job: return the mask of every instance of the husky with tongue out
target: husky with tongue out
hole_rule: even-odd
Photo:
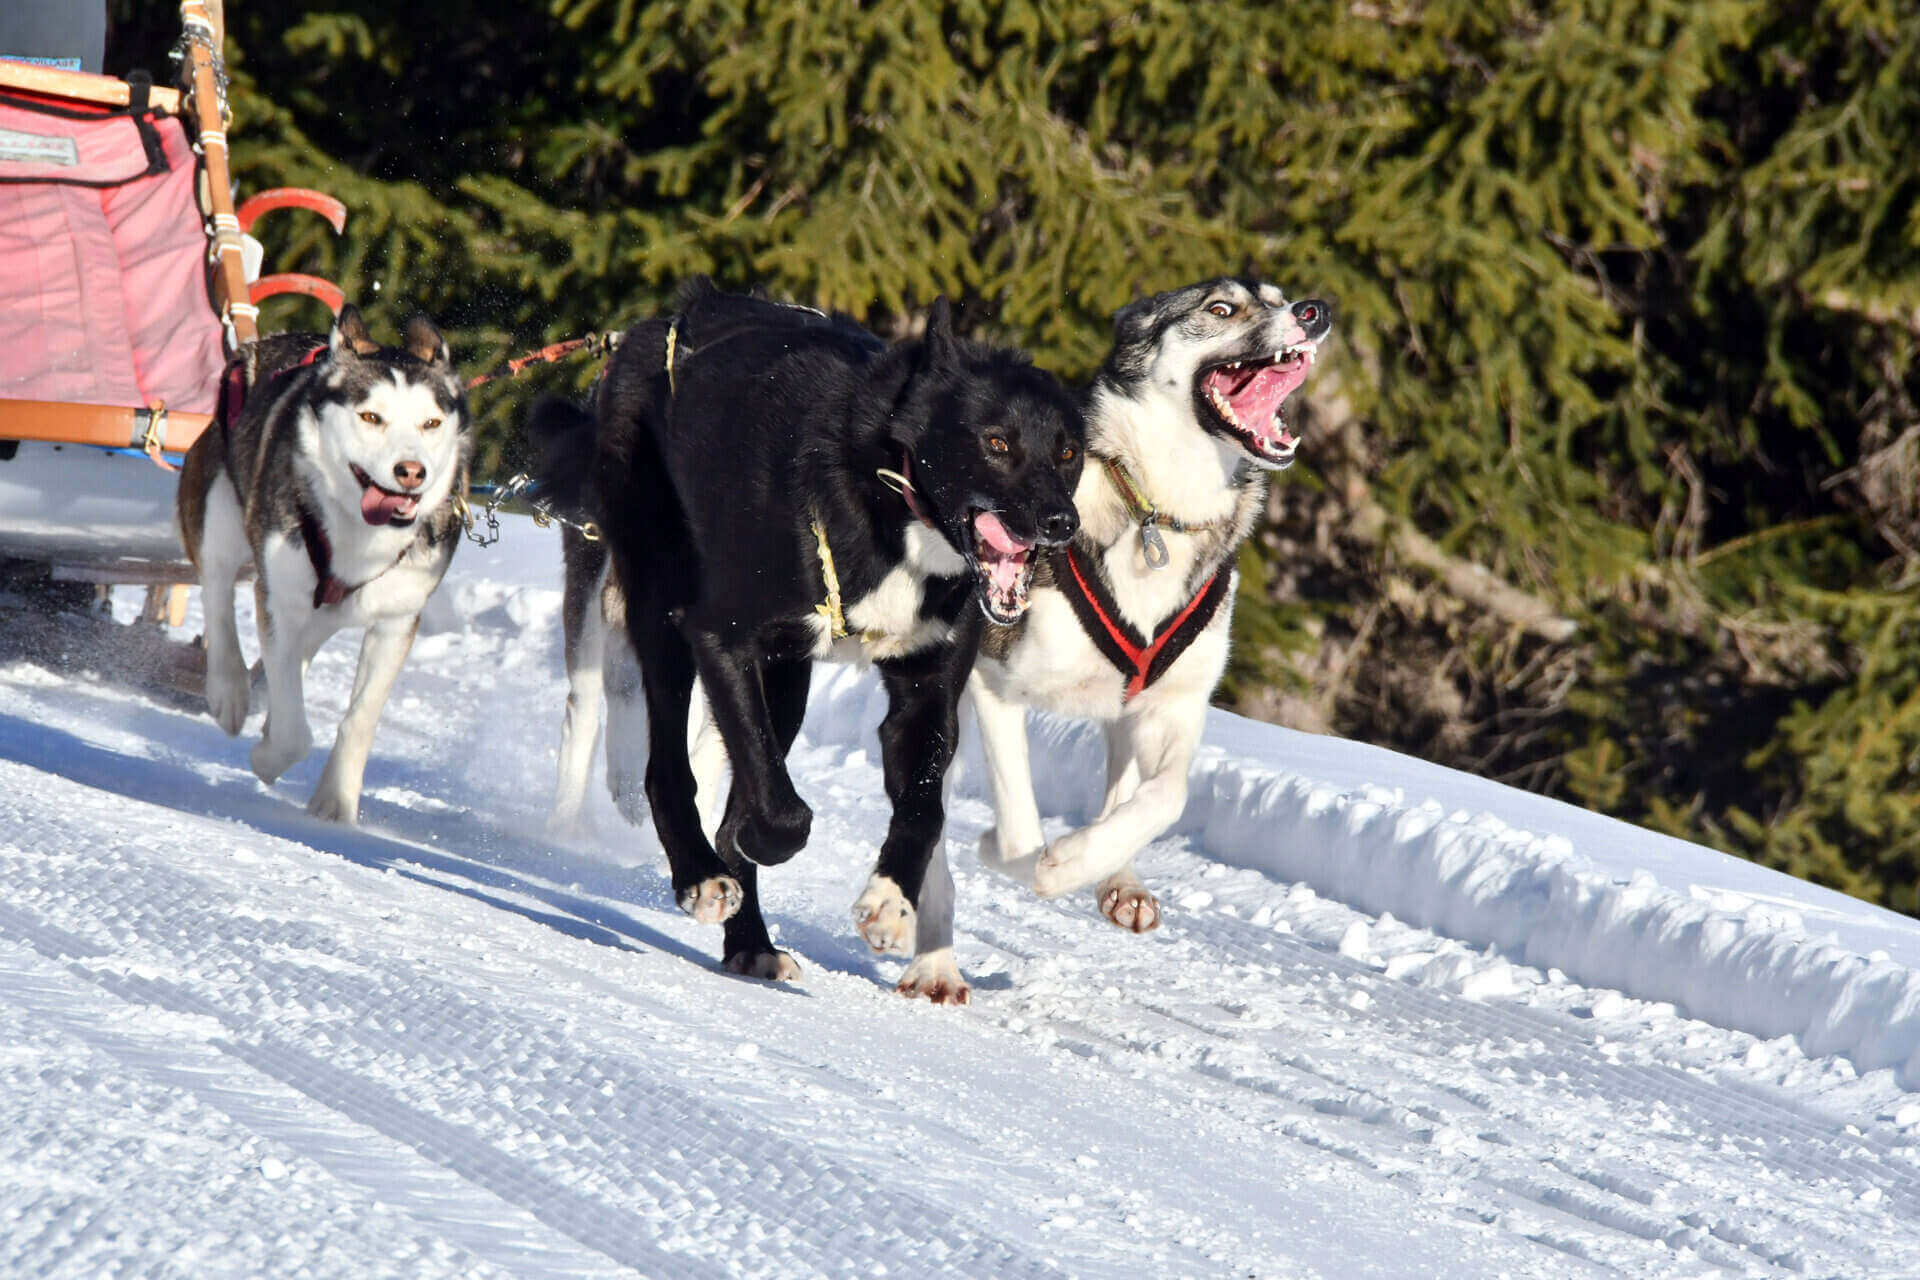
[[[610,706],[608,779],[624,812],[638,818],[631,739],[633,685],[645,689],[645,806],[668,857],[678,903],[697,920],[723,924],[726,967],[758,978],[794,979],[799,966],[772,943],[757,900],[757,867],[786,861],[808,842],[812,812],[793,787],[784,758],[799,728],[815,658],[873,663],[889,696],[879,741],[893,819],[853,918],[874,950],[908,952],[926,928],[950,932],[951,877],[927,872],[943,832],[943,781],[957,741],[957,708],[984,627],[1016,623],[1026,612],[1037,564],[1076,529],[1071,493],[1082,467],[1083,423],[1073,396],[1019,355],[958,340],[944,299],[933,304],[924,337],[888,347],[850,321],[697,283],[683,290],[674,313],[630,328],[608,365],[591,416],[564,401],[542,402],[528,428],[541,443],[546,497],[591,512],[604,541],[567,537],[566,629],[569,694],[556,816],[577,817],[604,687]],[[697,764],[689,758],[689,715],[697,691],[719,732]],[[940,958],[910,965],[902,990],[947,999]],[[638,669],[603,685],[602,666],[636,660]],[[718,770],[729,760],[733,774],[722,817]],[[622,620],[630,654],[606,629]]]
[[[330,820],[356,822],[364,769],[376,722],[413,640],[421,610],[447,570],[461,527],[452,496],[463,486],[471,448],[463,392],[440,333],[422,316],[409,323],[402,349],[375,344],[356,309],[346,307],[329,336],[278,335],[245,345],[227,367],[215,419],[187,454],[176,501],[183,542],[200,575],[204,610],[208,709],[227,734],[238,734],[249,712],[250,682],[234,619],[236,580],[252,572],[268,704],[262,739],[250,756],[259,778],[271,783],[309,752],[312,742],[304,705],[303,678],[307,663],[326,639],[344,627],[366,627],[352,699],[308,810]]]
[[[1330,307],[1320,300],[1291,301],[1273,284],[1223,277],[1138,301],[1116,314],[1114,347],[1086,398],[1089,460],[1075,494],[1081,531],[1039,567],[1028,610],[1017,623],[989,628],[970,687],[988,763],[997,823],[982,839],[982,858],[1007,865],[1048,897],[1092,885],[1099,910],[1116,924],[1140,933],[1158,926],[1160,906],[1133,871],[1134,855],[1168,829],[1186,806],[1188,770],[1200,739],[1208,701],[1225,665],[1235,582],[1234,557],[1265,508],[1267,473],[1290,465],[1298,442],[1286,416],[1286,401],[1304,382],[1331,327]],[[1043,834],[1028,763],[1023,709],[1029,705],[1100,721],[1106,728],[1109,776],[1105,802],[1095,822],[1049,843]]]

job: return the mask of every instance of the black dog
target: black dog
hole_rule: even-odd
[[[881,736],[885,783],[895,811],[875,867],[854,911],[858,930],[877,951],[902,951],[915,932],[929,860],[943,829],[943,779],[957,741],[957,707],[986,620],[1008,623],[1024,613],[1036,547],[1063,544],[1078,527],[1071,494],[1080,470],[1083,424],[1073,397],[1018,355],[957,340],[944,298],[934,305],[924,338],[887,348],[850,321],[762,300],[722,294],[703,281],[683,291],[676,314],[630,328],[608,367],[590,424],[577,408],[547,401],[529,428],[542,441],[549,498],[589,509],[609,546],[647,701],[649,746],[645,791],[681,907],[699,920],[724,923],[727,967],[769,979],[798,976],[793,959],[774,948],[758,906],[755,866],[783,863],[807,843],[812,820],[783,763],[801,722],[814,658],[874,661],[890,696]],[[688,706],[697,675],[733,767],[734,782],[714,845],[702,833],[687,746]],[[917,957],[901,987],[938,997],[953,966],[950,951]],[[951,911],[951,881],[932,888],[929,906]]]

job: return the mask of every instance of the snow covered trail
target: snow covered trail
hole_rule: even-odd
[[[794,761],[797,782],[818,813],[812,849],[766,877],[768,918],[807,970],[797,988],[740,980],[717,969],[718,935],[676,911],[651,836],[625,828],[596,788],[593,837],[558,845],[542,834],[563,692],[550,547],[523,533],[519,560],[465,551],[382,721],[357,831],[304,816],[324,751],[266,789],[245,768],[250,734],[230,741],[206,717],[41,658],[0,666],[0,1275],[517,1275],[1443,1276],[1920,1274],[1920,1106],[1891,1061],[1874,1069],[1681,1013],[1632,976],[1618,989],[1581,985],[1432,890],[1399,914],[1435,914],[1440,933],[1344,901],[1332,866],[1281,879],[1219,811],[1155,847],[1142,866],[1169,909],[1158,935],[1123,935],[1080,899],[1045,903],[979,866],[970,849],[990,815],[962,785],[949,830],[959,886],[958,957],[976,985],[972,1008],[941,1011],[892,994],[902,962],[869,956],[846,916],[887,819],[876,765],[857,728],[869,697],[855,681],[827,680]],[[355,648],[339,640],[317,658],[309,683],[318,739],[345,707]],[[1843,910],[1818,894],[1761,884],[1699,850],[1693,878],[1783,896],[1808,920]],[[1354,757],[1254,758],[1265,747],[1230,736],[1230,764],[1336,777]],[[1907,923],[1860,914],[1845,918],[1903,959]],[[1412,804],[1453,784],[1408,762],[1393,782]],[[1552,814],[1490,790],[1487,805],[1518,828]],[[1048,753],[1057,775],[1074,768],[1070,743]],[[1911,971],[1874,960],[1890,991]],[[1534,928],[1573,935],[1545,908]]]

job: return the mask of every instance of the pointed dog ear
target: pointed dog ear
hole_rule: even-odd
[[[1118,310],[1113,317],[1114,334],[1116,346],[1148,343],[1152,340],[1158,301],[1157,296],[1137,299]]]
[[[925,362],[929,367],[948,366],[959,363],[960,354],[959,341],[954,333],[952,310],[949,299],[943,294],[936,298],[929,310],[924,337]]]
[[[329,349],[336,358],[344,352],[359,355],[368,354],[378,349],[377,344],[372,340],[362,317],[355,306],[349,304],[342,307],[337,317],[329,337]]]
[[[449,349],[444,339],[432,322],[423,314],[416,314],[408,323],[405,333],[405,350],[424,363],[432,365],[449,363],[450,358]]]

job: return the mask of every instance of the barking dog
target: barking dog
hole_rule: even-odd
[[[648,751],[644,789],[681,907],[699,920],[725,923],[724,960],[733,972],[789,980],[799,967],[772,944],[757,902],[757,866],[783,863],[807,843],[813,813],[795,791],[783,760],[800,726],[814,658],[874,662],[890,697],[880,737],[893,821],[854,913],[857,929],[876,951],[903,951],[925,929],[950,936],[951,877],[926,875],[944,826],[943,781],[957,739],[957,706],[986,621],[1011,624],[1024,614],[1039,552],[1067,541],[1078,524],[1069,494],[1081,468],[1082,422],[1072,397],[1021,358],[956,340],[944,300],[935,303],[924,338],[885,349],[851,322],[696,285],[683,295],[676,315],[630,329],[610,364],[596,401],[597,425],[551,402],[536,417],[552,500],[583,496],[605,536],[646,701]],[[714,843],[703,830],[686,736],[696,676],[734,772]],[[939,999],[965,997],[946,946],[921,950],[901,987]],[[607,599],[588,563],[570,564],[568,621],[604,614]],[[565,761],[591,748],[579,742],[572,695]]]
[[[1134,303],[1116,314],[1114,347],[1087,397],[1089,463],[1075,492],[1080,534],[1041,566],[1028,613],[1015,624],[990,628],[970,685],[989,769],[997,826],[982,839],[982,858],[1030,868],[1036,889],[1048,897],[1096,883],[1096,903],[1109,920],[1140,933],[1158,926],[1159,904],[1132,871],[1133,858],[1181,815],[1208,701],[1225,665],[1235,583],[1234,556],[1265,507],[1265,472],[1290,465],[1298,441],[1283,415],[1284,402],[1304,381],[1331,326],[1330,308],[1318,299],[1292,303],[1272,284],[1223,277]],[[1108,789],[1098,820],[1046,846],[1029,772],[1023,708],[1028,705],[1103,722],[1108,744]]]
[[[249,673],[240,651],[233,607],[236,580],[252,570],[269,705],[262,739],[250,753],[253,771],[269,784],[307,754],[312,744],[302,682],[309,660],[327,638],[345,626],[366,626],[352,697],[309,810],[326,819],[355,822],[373,729],[413,640],[421,610],[450,563],[461,525],[450,498],[464,483],[470,447],[463,393],[441,336],[424,317],[409,323],[404,351],[373,343],[357,311],[348,306],[327,338],[283,334],[250,344],[229,364],[216,420],[188,452],[176,500],[183,543],[200,576],[205,614],[208,706],[227,734],[238,735],[249,710]]]

